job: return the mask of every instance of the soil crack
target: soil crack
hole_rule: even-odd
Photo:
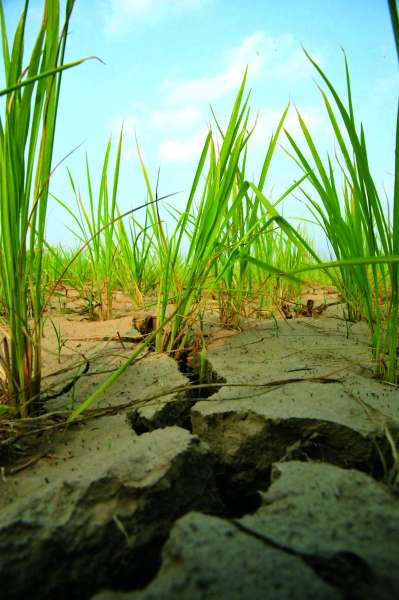
[[[199,354],[190,355],[189,353],[185,353],[176,361],[180,372],[189,379],[192,386],[196,386],[187,395],[197,399],[206,399],[216,394],[222,388],[217,384],[226,384],[227,380],[216,372],[209,360],[206,359],[202,362]]]
[[[364,598],[365,587],[373,583],[374,579],[372,570],[368,563],[356,553],[348,551],[341,551],[333,553],[331,556],[322,556],[299,551],[285,544],[279,542],[248,527],[235,519],[229,519],[229,522],[235,526],[238,530],[260,541],[266,545],[274,548],[292,556],[298,557],[308,565],[319,578],[337,588],[343,593],[343,597],[347,600],[351,600],[357,598]]]

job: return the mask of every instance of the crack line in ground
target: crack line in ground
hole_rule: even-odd
[[[372,570],[367,562],[356,553],[349,551],[338,551],[328,557],[304,552],[295,549],[285,544],[278,542],[262,533],[254,530],[235,519],[229,519],[230,523],[243,533],[260,541],[266,545],[290,555],[299,558],[309,566],[317,576],[326,582],[343,591],[346,598],[362,597],[350,595],[355,587],[359,587],[361,583],[371,584],[374,578]],[[349,592],[349,596],[345,595]]]

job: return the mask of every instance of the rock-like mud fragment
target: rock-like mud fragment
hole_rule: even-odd
[[[254,515],[228,521],[191,512],[177,521],[162,552],[162,565],[156,577],[144,590],[120,594],[112,591],[105,591],[95,596],[95,600],[207,600],[320,599],[339,598],[343,600],[362,600],[366,599],[396,600],[399,587],[399,502],[385,486],[363,473],[324,464],[309,464],[293,461],[276,465],[273,470],[271,487],[263,495],[263,505]]]
[[[85,421],[44,441],[37,456],[0,475],[0,589],[6,599],[53,599],[84,600],[98,593],[97,599],[153,600],[173,598],[215,600],[290,598],[397,599],[399,586],[399,527],[398,500],[380,481],[393,465],[392,449],[399,440],[397,389],[372,379],[368,367],[360,361],[356,338],[346,338],[332,319],[307,326],[292,319],[292,326],[265,323],[238,336],[231,335],[223,347],[208,349],[207,388],[200,401],[194,395],[176,396],[176,388],[189,382],[170,357],[153,354],[130,368],[98,402],[110,415]],[[75,402],[84,401],[94,382],[82,380],[77,385]],[[124,410],[135,408],[127,421]],[[165,390],[169,395],[153,403]],[[175,426],[169,427],[175,422],[196,434]],[[373,478],[352,468],[372,473]]]
[[[274,461],[299,459],[323,461],[347,468],[357,468],[379,477],[384,476],[384,467],[392,464],[392,451],[385,432],[388,427],[393,440],[399,445],[399,406],[396,389],[371,378],[369,373],[353,355],[360,352],[355,343],[333,329],[333,321],[324,320],[318,327],[310,328],[300,321],[293,321],[291,326],[279,324],[280,334],[276,337],[272,324],[266,324],[227,339],[224,345],[209,350],[208,359],[214,371],[231,385],[224,386],[208,401],[200,401],[192,408],[192,431],[210,444],[233,482],[247,486],[256,478],[267,478],[267,470]]]
[[[311,598],[323,600],[334,600],[342,597],[338,591],[317,577],[312,570],[301,559],[270,547],[266,547],[262,542],[242,532],[230,522],[191,512],[176,523],[162,552],[162,566],[157,576],[145,590],[121,594],[110,591],[105,591],[95,596],[94,600],[267,600],[307,600]]]
[[[162,395],[151,400],[147,403],[130,411],[127,417],[130,424],[136,433],[140,434],[160,428],[176,425],[191,430],[191,424],[190,411],[196,400],[188,397],[185,393],[174,392],[166,395]],[[158,355],[156,365],[156,374],[163,388],[169,389],[187,386],[190,384],[190,380],[184,375],[181,372],[176,361],[165,355]],[[153,395],[157,396],[157,392]]]
[[[399,589],[399,499],[387,488],[367,475],[354,470],[342,469],[332,465],[292,461],[275,465],[272,474],[273,484],[263,496],[263,504],[256,514],[243,517],[237,522],[254,535],[265,540],[266,545],[272,544],[304,559],[323,580],[333,584],[342,591],[344,597],[362,600],[366,598],[387,599],[397,599]]]
[[[183,429],[172,427],[139,436],[132,436],[114,450],[83,458],[80,465],[78,460],[70,477],[51,480],[47,477],[29,495],[4,504],[0,514],[0,589],[4,591],[6,600],[45,599],[82,599],[106,585],[124,589],[142,585],[152,577],[158,566],[160,549],[174,521],[189,510],[219,511],[220,507],[213,483],[212,458],[207,449],[198,439]],[[18,482],[10,479],[5,483],[11,487]]]

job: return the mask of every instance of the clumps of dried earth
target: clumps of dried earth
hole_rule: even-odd
[[[209,326],[206,384],[192,391],[199,370],[198,357],[192,355],[179,363],[165,355],[151,352],[127,369],[95,406],[109,411],[65,429],[48,430],[34,440],[22,437],[17,441],[21,460],[3,464],[0,486],[0,587],[6,599],[153,600],[211,600],[397,598],[399,589],[399,499],[395,482],[398,466],[395,447],[399,446],[399,388],[374,379],[366,328],[361,324],[349,324],[340,316],[340,306],[331,306],[316,314],[278,321],[246,321],[239,333]],[[77,406],[135,346],[140,336],[129,315],[103,323],[83,322],[74,317],[57,321],[66,341],[60,359],[50,327],[47,332],[49,394],[45,409],[52,412]],[[66,389],[72,376],[75,385]]]

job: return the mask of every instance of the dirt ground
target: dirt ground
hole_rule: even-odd
[[[90,388],[94,388],[105,372],[109,372],[124,360],[142,337],[137,328],[147,314],[155,314],[155,299],[147,299],[148,310],[133,310],[131,299],[120,292],[114,293],[113,308],[113,319],[105,321],[88,319],[84,314],[84,304],[73,291],[69,290],[68,295],[54,304],[45,321],[43,347],[43,359],[44,393],[54,385],[58,391],[70,380],[72,370],[77,369],[88,360],[97,366],[94,370],[91,363],[89,370]],[[279,308],[273,309],[274,318],[278,321],[306,317],[309,322],[315,319],[319,320],[328,313],[328,318],[343,319],[342,306],[334,289],[327,286],[319,289],[309,288],[297,302],[283,302]],[[238,329],[222,328],[218,324],[216,307],[208,313],[205,323],[208,347],[215,347],[219,344],[223,344],[223,340],[240,332],[257,326],[258,321],[250,318],[242,318]],[[249,307],[248,313],[256,312]],[[348,331],[352,325],[347,324]]]
[[[239,330],[220,328],[216,311],[209,311],[204,322],[207,347],[205,387],[192,391],[192,383],[198,383],[198,355],[179,362],[172,357],[147,349],[92,405],[86,419],[65,428],[65,413],[79,406],[136,350],[143,337],[142,326],[149,311],[133,311],[128,299],[118,294],[114,302],[115,318],[108,321],[90,321],[79,310],[76,298],[54,307],[45,322],[43,348],[45,413],[32,423],[37,435],[20,435],[11,446],[12,452],[3,452],[0,476],[0,529],[5,535],[0,551],[0,586],[9,580],[11,598],[19,600],[31,594],[31,578],[50,567],[53,545],[59,554],[53,578],[41,578],[37,598],[70,598],[70,585],[78,589],[73,597],[85,599],[100,589],[113,588],[136,589],[143,585],[139,567],[149,568],[145,581],[150,582],[159,566],[162,547],[178,517],[197,510],[227,519],[253,514],[263,502],[267,512],[271,468],[280,461],[293,467],[296,474],[301,468],[295,461],[308,465],[309,491],[314,487],[313,465],[337,469],[337,478],[367,477],[347,498],[355,508],[358,489],[378,483],[378,493],[385,494],[388,512],[399,509],[394,491],[398,466],[397,449],[399,441],[399,387],[375,379],[366,323],[347,323],[342,304],[333,289],[308,290],[300,302],[283,304],[271,319],[242,318]],[[388,532],[381,534],[380,500],[365,500],[363,508],[377,512],[371,519],[366,510],[361,528],[356,533],[360,541],[380,531],[381,565],[393,560],[393,568],[378,570],[374,586],[396,586],[389,579],[396,560],[385,549],[385,537],[396,538]],[[16,582],[14,572],[23,548],[35,548],[25,581]],[[369,546],[352,546],[342,532],[342,547],[366,557]],[[341,496],[329,482],[318,502],[322,516],[324,497],[331,493],[335,503]],[[360,586],[359,578],[344,583],[340,574],[338,589]],[[92,573],[86,577],[88,547],[93,560]],[[302,569],[298,579],[303,588],[298,597],[307,598]],[[168,495],[159,514],[159,493]],[[272,579],[271,574],[264,587],[267,598]],[[186,574],[179,571],[172,581],[178,582]],[[315,531],[314,544],[325,534]],[[144,557],[150,543],[152,559]],[[16,430],[11,424],[7,433],[12,437]],[[119,562],[116,547],[126,558]],[[129,564],[139,565],[133,576]],[[390,584],[379,581],[380,571]],[[362,595],[345,597],[368,597],[371,587]],[[342,528],[353,519],[351,511]],[[109,545],[109,530],[116,539]],[[211,546],[216,552],[217,541],[212,538]],[[190,576],[196,582],[196,566]],[[174,582],[169,598],[175,597]],[[295,499],[295,485],[289,494]],[[297,548],[289,552],[302,556]],[[214,581],[225,580],[218,573]],[[278,551],[286,552],[284,543]]]
[[[349,377],[354,370],[363,374],[357,383],[359,393],[365,398],[371,393],[378,394],[379,387],[389,387],[375,381],[366,323],[348,323],[344,317],[344,306],[332,287],[310,288],[295,302],[284,302],[274,311],[274,319],[260,320],[242,317],[239,330],[219,327],[217,310],[209,311],[205,320],[205,332],[209,356],[219,349],[226,348],[234,366],[237,361],[247,363],[238,379],[245,380],[250,373],[253,380],[284,378],[293,374]],[[126,360],[144,338],[139,329],[147,314],[154,314],[154,308],[134,312],[130,299],[119,292],[114,295],[113,306],[114,319],[104,321],[88,319],[84,311],[84,304],[71,289],[67,294],[57,299],[46,315],[43,343],[43,395],[46,411],[71,410],[84,400]],[[123,390],[131,384],[133,366],[129,369],[93,407],[106,405],[112,397],[112,403],[123,402],[125,398]],[[258,331],[266,331],[268,355],[260,362],[255,355],[245,355],[249,337],[254,332],[250,345],[259,343]],[[158,376],[158,355],[147,351],[138,359],[145,362],[148,373],[154,372],[154,382],[158,382],[158,392],[168,388],[168,378],[162,382]],[[135,385],[135,396],[144,400],[148,397],[147,381],[141,388],[139,380]],[[301,386],[301,393],[308,394],[306,380]],[[399,395],[399,387],[391,386],[390,391]],[[236,365],[227,376],[234,379]],[[233,355],[238,351],[238,358]]]
[[[346,395],[354,393],[365,401],[372,396],[377,397],[389,392],[389,396],[399,396],[399,388],[375,380],[366,323],[348,323],[344,317],[344,306],[332,287],[318,289],[309,288],[296,303],[285,302],[275,311],[273,319],[261,320],[241,318],[240,330],[219,327],[216,310],[208,312],[205,322],[208,356],[224,380],[237,384],[261,384],[274,381],[296,379],[303,381],[294,390],[298,397],[311,398],[313,393],[312,377],[340,378],[343,388],[347,380]],[[153,309],[134,311],[130,299],[119,292],[114,296],[114,318],[106,321],[89,320],[82,310],[83,304],[70,289],[67,296],[57,301],[46,316],[43,344],[43,395],[46,412],[71,410],[77,407],[127,359],[143,339],[140,326],[147,314],[153,314]],[[197,362],[191,357],[185,367],[174,363],[172,380],[168,371],[163,377],[159,354],[146,350],[135,365],[131,366],[91,408],[143,402],[160,393],[173,392],[174,385],[189,385]],[[242,387],[243,389],[226,387],[220,392],[225,399],[233,395],[251,400],[263,391]],[[23,451],[13,468],[30,468],[29,443],[26,458]],[[134,372],[145,368],[145,378]]]

